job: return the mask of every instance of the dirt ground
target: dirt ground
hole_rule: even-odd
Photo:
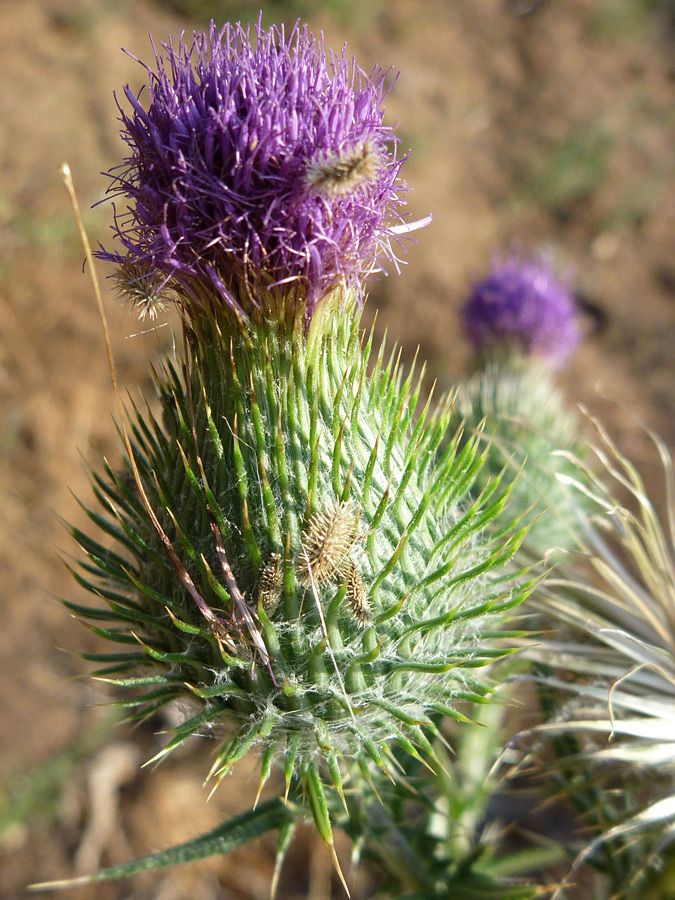
[[[114,730],[102,707],[107,687],[82,677],[86,667],[76,654],[96,649],[98,638],[71,619],[56,598],[83,599],[62,561],[73,550],[59,518],[85,528],[87,519],[75,498],[90,499],[86,466],[117,457],[111,389],[97,311],[58,166],[70,163],[92,240],[106,240],[111,211],[105,205],[90,209],[106,188],[100,174],[122,158],[112,91],[142,83],[142,71],[120,48],[149,60],[148,32],[160,40],[203,25],[157,0],[0,0],[0,582],[0,661],[0,896],[6,900],[26,897],[25,885],[117,862],[187,839],[248,805],[256,784],[245,761],[208,804],[202,783],[210,762],[208,741],[201,741],[154,772],[139,769],[169,722]],[[413,217],[435,216],[410,247],[402,274],[373,282],[366,318],[379,308],[378,328],[401,340],[410,356],[418,344],[433,376],[447,386],[470,369],[471,355],[458,327],[458,310],[472,280],[484,272],[494,251],[514,243],[527,250],[547,250],[574,280],[588,337],[561,378],[571,398],[600,415],[658,497],[663,489],[658,459],[644,428],[653,428],[675,449],[675,31],[672,2],[649,0],[375,0],[368,6],[343,2],[305,4],[313,30],[324,30],[327,46],[339,48],[346,40],[363,68],[390,64],[402,72],[386,108],[412,158],[405,168]],[[260,900],[267,897],[274,845],[263,842],[225,859],[59,896],[112,900]],[[107,297],[118,376],[124,390],[152,395],[148,361],[173,346],[170,323],[144,335],[137,320]],[[280,899],[342,897],[321,847],[308,835],[291,854],[281,886]],[[355,898],[368,896],[368,879],[347,866]],[[234,5],[222,0],[218,20],[235,17]],[[285,5],[278,0],[264,13],[269,25]]]

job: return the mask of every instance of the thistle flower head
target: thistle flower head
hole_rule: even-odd
[[[479,351],[486,354],[509,352],[541,357],[554,367],[561,365],[574,349],[581,339],[574,298],[570,292],[554,275],[550,268],[541,260],[527,259],[512,254],[506,258],[496,261],[489,276],[475,284],[463,311],[464,324],[468,337]]]
[[[394,132],[382,123],[387,71],[376,68],[366,75],[346,53],[332,55],[303,27],[296,25],[288,36],[282,28],[255,28],[255,41],[248,30],[227,24],[219,33],[213,23],[208,34],[195,35],[191,43],[167,44],[155,52],[155,69],[147,67],[150,85],[145,97],[125,87],[129,109],[121,108],[122,136],[131,151],[124,164],[110,171],[109,195],[125,202],[124,210],[117,209],[113,229],[118,248],[98,251],[101,258],[161,275],[169,287],[178,291],[187,309],[230,307],[243,319],[303,310],[309,319],[319,299],[340,287],[361,299],[363,277],[381,268],[379,259],[396,260],[392,241],[403,230],[399,212],[406,186],[398,178],[403,159],[397,159]]]

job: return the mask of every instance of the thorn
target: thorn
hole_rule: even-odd
[[[275,900],[278,888],[283,862],[283,858],[276,858],[270,886],[270,900]]]
[[[341,869],[334,845],[330,844],[328,847],[334,867],[337,873],[345,891],[348,897],[351,898],[351,894],[345,878]]]
[[[57,881],[45,882],[31,884],[27,886],[27,891],[34,892],[52,890],[60,890],[65,888],[69,888],[82,886],[93,883],[94,876],[90,875],[87,875],[72,879],[66,879]]]
[[[212,798],[216,791],[219,787],[222,779],[218,778],[215,782],[208,795],[207,794],[206,802],[208,803]]]

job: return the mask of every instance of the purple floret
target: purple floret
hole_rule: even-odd
[[[511,352],[542,357],[555,367],[560,366],[580,342],[581,334],[574,297],[570,291],[559,281],[544,262],[512,255],[495,263],[491,273],[485,280],[475,283],[470,296],[463,310],[464,324],[468,336],[478,351],[485,354]]]
[[[406,186],[398,178],[403,159],[396,158],[394,133],[383,122],[386,72],[378,68],[366,76],[345,53],[327,55],[322,43],[297,24],[287,38],[283,28],[255,29],[257,41],[243,27],[226,25],[220,33],[212,23],[208,35],[195,35],[192,44],[164,45],[156,54],[156,70],[150,69],[147,99],[125,87],[130,110],[121,109],[122,135],[132,154],[111,173],[110,195],[127,203],[124,211],[116,209],[114,234],[125,250],[114,252],[101,248],[99,256],[125,267],[136,266],[165,276],[168,285],[194,307],[226,305],[247,319],[274,311],[303,309],[309,318],[318,300],[340,285],[362,299],[364,276],[381,269],[379,258],[397,262],[392,244],[403,230],[399,212]]]

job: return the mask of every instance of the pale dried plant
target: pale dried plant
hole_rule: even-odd
[[[672,459],[662,440],[651,434],[664,466],[666,517],[660,517],[637,469],[618,449],[599,422],[592,419],[597,435],[591,462],[577,461],[579,477],[559,474],[578,510],[578,550],[549,578],[537,598],[538,609],[554,621],[556,640],[545,640],[528,653],[538,663],[551,667],[541,680],[568,698],[556,720],[534,729],[539,736],[572,736],[573,756],[552,763],[557,772],[583,771],[580,784],[600,788],[593,836],[576,859],[572,871],[601,852],[620,853],[626,848],[643,863],[627,880],[636,887],[645,866],[662,864],[664,852],[675,843],[675,479]],[[616,896],[633,896],[626,882]],[[588,515],[588,499],[596,508],[598,515]]]

